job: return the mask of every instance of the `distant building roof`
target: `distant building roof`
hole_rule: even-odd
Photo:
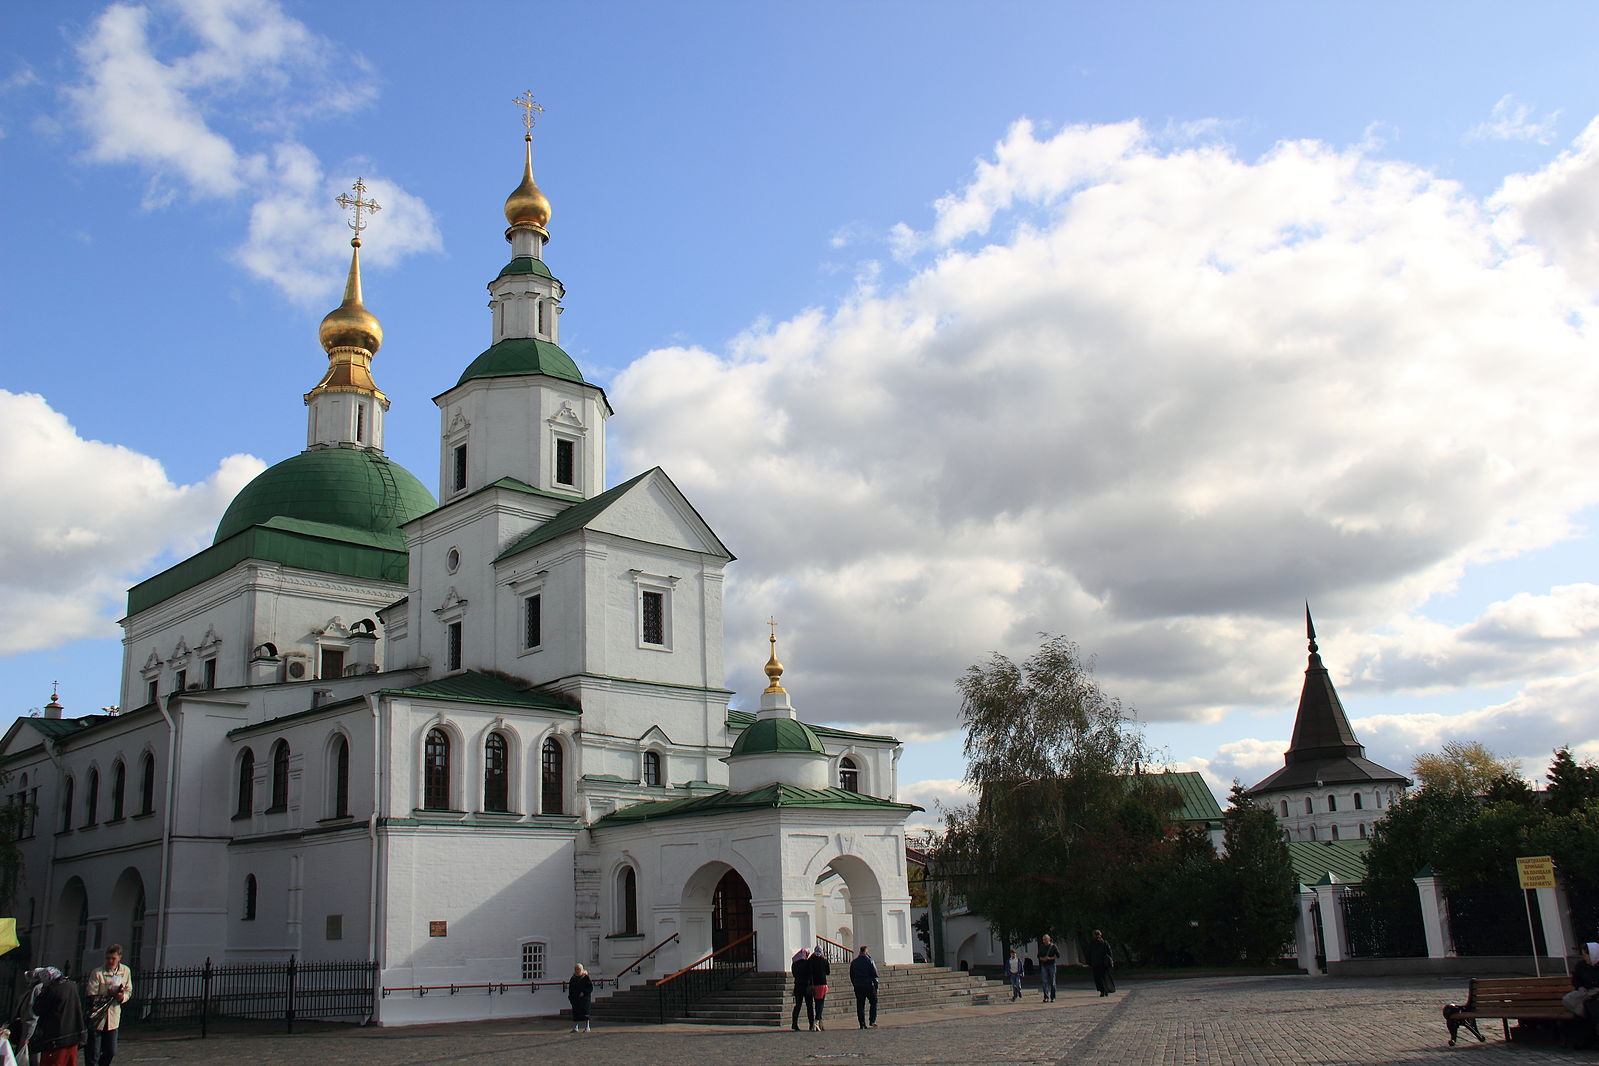
[[[809,789],[787,784],[773,783],[748,792],[736,793],[724,791],[710,795],[663,801],[649,801],[632,805],[607,814],[594,823],[594,828],[606,828],[668,818],[703,817],[760,809],[783,808],[798,809],[923,811],[922,807],[894,802],[836,788]]]
[[[1321,881],[1330,873],[1340,882],[1350,884],[1363,883],[1366,877],[1365,856],[1370,844],[1365,840],[1339,840],[1335,841],[1291,841],[1287,845],[1296,880],[1302,885],[1311,886]]]

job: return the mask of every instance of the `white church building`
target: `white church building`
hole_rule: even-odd
[[[359,257],[363,186],[350,199],[356,232],[344,300],[320,325],[327,370],[307,395],[307,447],[257,476],[227,508],[210,546],[129,591],[119,713],[68,717],[55,697],[42,716],[17,719],[0,748],[11,801],[29,805],[15,913],[31,959],[86,973],[109,942],[123,943],[135,972],[215,961],[371,959],[379,966],[378,1020],[386,1024],[554,1012],[566,1003],[557,986],[519,995],[423,995],[418,989],[562,979],[577,961],[611,976],[663,941],[669,942],[631,972],[638,981],[673,972],[716,950],[755,951],[759,969],[776,970],[819,936],[871,947],[879,962],[910,963],[913,945],[903,823],[914,807],[896,802],[897,740],[803,724],[782,685],[774,634],[768,686],[753,711],[731,710],[723,670],[722,581],[733,555],[660,468],[605,487],[607,399],[558,345],[564,287],[544,263],[551,204],[533,181],[530,123],[522,181],[504,204],[511,257],[489,284],[492,340],[439,395],[438,497],[382,451],[390,402],[371,376],[383,329],[363,302]]]

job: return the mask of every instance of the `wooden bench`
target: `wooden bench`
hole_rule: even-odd
[[[1479,978],[1471,980],[1467,1002],[1463,1005],[1450,1004],[1443,1009],[1449,1032],[1449,1046],[1455,1046],[1459,1029],[1464,1026],[1481,1041],[1485,1040],[1476,1025],[1476,1019],[1499,1019],[1509,1040],[1509,1020],[1565,1021],[1577,1018],[1562,1004],[1562,997],[1571,990],[1570,978],[1563,976],[1528,978]]]

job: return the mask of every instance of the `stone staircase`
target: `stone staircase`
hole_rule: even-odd
[[[897,1012],[936,1009],[952,1005],[987,1004],[1005,990],[1003,983],[922,963],[880,967],[879,1013],[885,1015]],[[792,1007],[789,974],[779,972],[753,972],[735,981],[728,989],[711,994],[689,1008],[687,1013],[664,1020],[708,1024],[775,1026],[788,1024]],[[595,1022],[620,1022],[653,1024],[661,1022],[658,994],[653,982],[595,999],[592,1012]],[[853,991],[846,976],[842,984],[831,984],[825,1017],[833,1029],[856,1026]]]

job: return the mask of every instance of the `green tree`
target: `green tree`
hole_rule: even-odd
[[[1072,641],[1047,634],[1040,648],[1021,665],[1000,654],[968,669],[958,682],[965,735],[966,780],[977,791],[977,802],[945,813],[947,828],[935,852],[940,872],[974,912],[982,914],[1005,940],[1026,941],[1046,932],[1084,936],[1094,927],[1113,928],[1128,896],[1128,879],[1160,845],[1177,803],[1169,788],[1141,769],[1149,759],[1140,730],[1123,704],[1103,693],[1093,678],[1092,664]]]
[[[1496,755],[1478,741],[1454,741],[1444,744],[1442,753],[1424,753],[1416,757],[1412,765],[1412,775],[1420,780],[1423,788],[1443,789],[1475,796],[1484,795],[1495,789],[1504,787],[1505,779],[1521,780],[1519,761]]]
[[[1568,747],[1563,746],[1555,751],[1553,762],[1547,775],[1549,784],[1547,800],[1552,812],[1561,815],[1569,814],[1599,802],[1599,767],[1588,761],[1579,762],[1572,756]]]
[[[1298,883],[1283,832],[1274,812],[1254,803],[1240,784],[1234,781],[1224,819],[1225,853],[1221,861],[1221,888],[1232,917],[1231,944],[1250,961],[1264,964],[1276,960],[1293,934]]]

